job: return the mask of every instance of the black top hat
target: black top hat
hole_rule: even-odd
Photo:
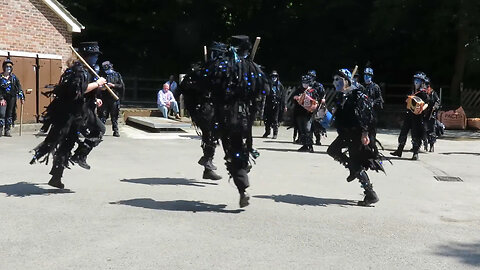
[[[250,40],[248,36],[244,35],[236,35],[231,37],[232,39],[232,46],[237,47],[240,49],[245,50],[250,50],[252,46],[250,42]]]
[[[96,54],[102,54],[102,53],[99,48],[98,42],[94,41],[92,42],[81,42],[79,45],[79,53],[83,55]]]
[[[12,61],[8,58],[5,60],[4,61],[2,64],[2,67],[4,67],[9,64],[11,64],[13,66],[14,65]]]

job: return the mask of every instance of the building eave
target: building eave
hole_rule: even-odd
[[[41,0],[53,11],[66,23],[67,23],[69,31],[77,33],[82,32],[80,31],[86,28],[62,5],[56,0]]]

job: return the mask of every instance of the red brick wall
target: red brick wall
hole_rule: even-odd
[[[0,0],[0,50],[6,50],[61,55],[62,57],[62,63],[65,68],[65,61],[72,55],[69,46],[72,42],[72,34],[68,29],[66,23],[59,17],[41,0]]]

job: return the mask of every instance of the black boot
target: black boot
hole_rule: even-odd
[[[308,148],[308,152],[313,153],[314,153],[314,150],[312,145],[309,145]]]
[[[399,157],[402,157],[402,153],[403,151],[404,145],[400,144],[399,145],[396,151],[390,153],[391,155]]]
[[[86,162],[86,156],[75,153],[70,159],[70,160],[78,165],[83,168],[88,170],[92,167]]]
[[[243,208],[249,205],[249,202],[250,196],[245,190],[244,192],[240,192],[240,197],[239,204],[240,208]]]
[[[347,178],[346,177],[347,182],[351,182],[352,181],[358,177],[359,177],[359,174],[361,171],[356,170],[351,167],[352,166],[347,166],[348,170],[349,168],[350,174]]]
[[[215,171],[205,168],[203,174],[203,179],[218,180],[222,179],[222,177],[214,172]]]
[[[414,153],[412,157],[411,160],[419,160],[419,155],[417,151],[415,152]]]
[[[315,144],[318,145],[322,145],[319,137],[317,137],[316,140]]]
[[[114,130],[113,132],[113,136],[116,137],[120,137],[120,135],[118,131],[119,130]]]
[[[430,143],[430,148],[429,152],[434,152],[434,143]]]
[[[48,185],[61,189],[65,188],[64,187],[64,185],[61,181],[61,176],[54,174],[56,175],[52,175],[52,177],[48,183]]]
[[[5,128],[5,134],[4,132],[5,137],[12,137],[11,132],[10,134],[10,129],[8,128],[9,129]]]
[[[377,195],[373,189],[373,185],[370,182],[368,175],[365,170],[361,170],[358,176],[359,181],[364,189],[364,192],[365,196],[363,201],[359,201],[358,204],[360,206],[369,206],[374,203],[378,202],[379,200]]]
[[[365,190],[364,192],[365,196],[363,201],[359,201],[358,204],[358,206],[369,206],[379,201],[379,199],[376,193],[371,186],[370,188]]]
[[[267,129],[266,127],[266,130],[264,134],[263,133],[262,138],[267,138],[270,134],[270,128]]]
[[[217,167],[213,164],[213,160],[210,158],[203,156],[199,159],[198,164],[203,166],[208,169],[213,170],[217,170]]]

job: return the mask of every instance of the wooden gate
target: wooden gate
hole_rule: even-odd
[[[10,59],[14,63],[13,72],[16,75],[20,82],[25,95],[24,113],[23,118],[24,123],[34,123],[38,120],[38,116],[43,112],[45,107],[52,101],[48,98],[43,94],[50,90],[47,86],[57,84],[61,74],[62,65],[60,59],[38,59],[39,68],[38,85],[38,94],[37,91],[37,58],[25,57],[11,56]],[[20,102],[17,100],[17,122],[20,118]],[[0,56],[0,61],[3,62],[7,58],[4,56]]]

